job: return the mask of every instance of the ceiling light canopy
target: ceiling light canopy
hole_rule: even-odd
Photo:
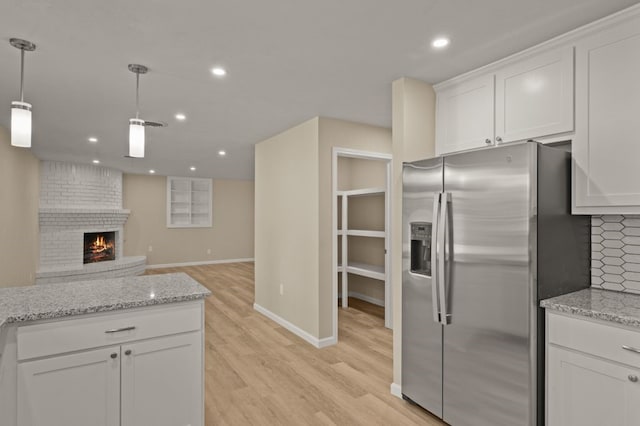
[[[96,159],[95,158],[92,162],[95,164],[100,164],[100,160]]]
[[[149,172],[151,174],[155,174],[156,173],[154,169],[150,169]]]
[[[221,67],[215,67],[210,71],[216,76],[221,77],[226,75],[227,73],[225,69]]]
[[[220,150],[219,152],[218,150],[218,155],[222,157],[226,156],[226,151],[224,150]]]
[[[99,140],[95,137],[90,137],[89,136],[88,141],[92,143],[97,143],[98,141]]]
[[[136,117],[129,120],[129,156],[135,158],[144,158],[145,148],[145,124],[144,120],[139,119],[139,80],[140,74],[144,74],[148,72],[148,68],[145,66],[137,64],[129,64],[127,69],[136,74]]]
[[[450,40],[448,38],[444,37],[438,37],[433,40],[431,44],[433,45],[431,46],[437,49],[442,49],[446,47],[450,44]]]
[[[182,113],[177,113],[175,116],[176,119],[180,121],[184,121],[186,119],[186,115]]]
[[[11,146],[31,148],[32,124],[32,105],[28,103],[24,102],[24,59],[25,51],[35,51],[36,45],[28,41],[16,38],[10,38],[10,44],[14,47],[21,50],[20,86],[20,101],[13,101],[11,105]]]
[[[196,167],[195,166],[191,166],[190,169],[192,171],[196,171]]]

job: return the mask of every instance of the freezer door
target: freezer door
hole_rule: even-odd
[[[535,407],[532,397],[535,393],[535,349],[531,346],[535,339],[535,300],[532,296],[532,288],[535,284],[531,266],[532,255],[535,251],[535,238],[529,238],[535,230],[535,173],[536,145],[527,143],[449,156],[444,159],[444,190],[450,194],[450,223],[446,297],[450,323],[444,326],[443,375],[443,419],[454,426],[506,426],[535,424]]]
[[[434,315],[432,293],[432,279],[433,267],[431,258],[434,247],[432,243],[434,197],[442,190],[442,159],[433,159],[404,165],[403,173],[403,252],[402,319],[402,391],[403,395],[439,417],[442,417],[442,327]]]

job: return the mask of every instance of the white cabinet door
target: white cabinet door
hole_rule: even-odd
[[[145,342],[122,345],[122,426],[152,425],[157,426],[203,426],[203,387],[202,332],[193,332],[174,336],[152,339]]]
[[[550,345],[548,349],[547,382],[547,414],[549,426],[600,426],[607,425],[630,426],[640,425],[640,381],[640,370]]]
[[[504,143],[535,138],[573,131],[574,127],[574,66],[573,48],[569,47],[541,54],[506,67],[496,73],[496,127],[495,133],[497,143]]]
[[[493,144],[494,130],[494,75],[488,75],[444,89],[437,94],[436,141],[436,155],[482,147]]]
[[[573,145],[574,173],[574,213],[640,213],[640,19],[636,17],[612,28],[597,33],[576,43],[576,135]]]
[[[116,426],[120,424],[120,347],[118,346],[38,360],[23,362],[18,365],[18,426]]]

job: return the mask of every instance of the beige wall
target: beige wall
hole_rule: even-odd
[[[392,87],[392,121],[393,143],[393,195],[392,206],[393,216],[391,253],[394,314],[393,322],[394,326],[393,335],[393,375],[395,384],[401,385],[402,279],[402,162],[429,158],[435,156],[435,93],[431,85],[418,80],[407,78],[402,78],[393,82]]]
[[[12,147],[10,143],[10,135],[7,129],[0,127],[0,260],[0,287],[29,285],[34,283],[39,251],[39,226],[38,222],[39,196],[39,161],[28,149]]]
[[[253,258],[254,220],[254,181],[234,180],[213,180],[213,219],[211,228],[166,228],[166,177],[145,175],[123,174],[123,208],[130,209],[131,213],[124,227],[124,256],[146,255],[148,265],[204,261]]]
[[[334,147],[381,153],[391,153],[391,130],[386,128],[327,118],[319,118],[319,125],[319,240],[319,286],[320,314],[320,338],[330,337],[333,332],[333,326],[332,307],[334,303],[332,299],[332,188],[332,151]],[[360,177],[354,177],[356,183]]]
[[[256,145],[256,198],[255,239],[256,303],[319,339],[329,338],[333,335],[332,264],[332,147],[339,147],[386,153],[391,153],[391,133],[389,129],[326,118],[315,118]],[[280,294],[279,285],[284,284],[284,294]]]
[[[318,268],[318,222],[319,218],[318,197],[318,131],[319,119],[315,118],[255,145],[255,303],[298,327],[315,337],[319,337]],[[282,283],[284,294],[279,294]]]

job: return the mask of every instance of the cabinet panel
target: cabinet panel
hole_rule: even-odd
[[[549,426],[594,426],[611,425],[630,426],[640,424],[640,382],[629,380],[640,376],[640,370],[631,368],[551,345],[548,349],[548,388],[547,401]]]
[[[640,212],[640,168],[638,164],[640,153],[640,74],[640,18],[634,18],[624,23],[581,40],[576,44],[576,139],[573,145],[575,182],[574,195],[574,207],[635,207],[635,209],[619,209],[618,212]],[[590,213],[607,212],[606,210],[590,209]]]
[[[202,332],[194,332],[185,334],[151,340],[122,346],[122,426],[134,426],[145,425],[164,426],[187,425],[195,426],[203,424]]]
[[[507,67],[496,73],[496,141],[507,142],[524,140],[572,131],[574,127],[574,91],[573,48],[571,47],[542,54]]]
[[[120,425],[120,346],[95,350],[18,364],[18,426],[115,426]]]
[[[482,147],[493,143],[494,131],[494,75],[487,75],[446,89],[438,93],[437,102],[436,141],[436,155]]]

